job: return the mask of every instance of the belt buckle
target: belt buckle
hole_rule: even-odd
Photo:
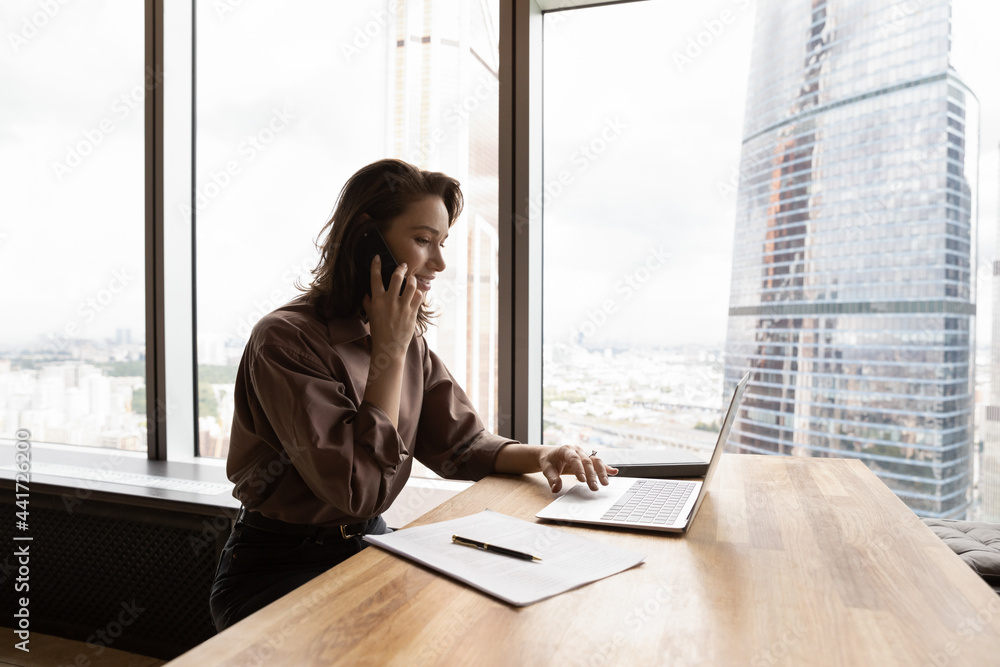
[[[347,526],[343,525],[339,525],[341,535],[344,540],[348,539],[352,537],[363,535],[363,531],[356,533],[348,534],[346,530]]]

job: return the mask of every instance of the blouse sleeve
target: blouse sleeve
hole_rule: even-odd
[[[298,473],[316,497],[340,509],[346,514],[358,517],[374,516],[383,510],[398,467],[409,454],[390,419],[380,408],[364,400],[358,406],[346,395],[343,384],[331,376],[318,361],[300,351],[273,344],[261,345],[250,365],[250,378],[267,419]]]
[[[425,371],[425,391],[416,440],[416,457],[439,475],[446,478],[478,480],[494,472],[496,456],[501,448],[515,441],[487,432],[468,396],[450,373],[442,361],[433,351],[425,347],[424,359]]]

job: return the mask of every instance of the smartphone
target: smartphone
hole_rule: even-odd
[[[370,272],[372,261],[377,254],[381,257],[381,274],[384,288],[388,290],[391,278],[398,265],[383,237],[375,225],[371,223],[363,233],[358,246],[359,260],[359,282],[364,282],[366,294],[371,295],[371,283]],[[400,293],[405,289],[405,280]]]

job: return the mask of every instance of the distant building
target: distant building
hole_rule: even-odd
[[[216,365],[223,366],[229,364],[229,356],[226,345],[227,341],[227,336],[222,334],[212,333],[203,333],[199,332],[197,339],[198,361],[198,365]]]
[[[388,85],[391,115],[386,138],[392,154],[423,169],[445,172],[461,181],[465,204],[462,223],[450,232],[445,255],[449,267],[430,292],[440,314],[427,334],[433,349],[444,358],[451,372],[465,388],[487,427],[495,428],[498,395],[496,388],[497,361],[498,265],[498,213],[499,191],[498,152],[499,39],[490,3],[459,0],[426,0],[398,2],[390,32]]]
[[[726,393],[747,369],[754,373],[729,443],[732,450],[748,453],[859,458],[920,516],[961,517],[969,505],[973,454],[974,326],[974,210],[978,144],[977,101],[950,65],[950,0],[902,3],[885,0],[761,0],[758,5],[744,128],[727,341]]]
[[[993,282],[993,312],[990,381],[990,396],[985,411],[984,439],[980,467],[979,489],[982,501],[981,520],[991,522],[1000,522],[1000,238],[997,239],[997,250],[992,268]]]
[[[201,456],[216,458],[225,458],[228,454],[230,438],[229,429],[222,429],[215,417],[200,417],[198,421],[199,427],[199,451]]]

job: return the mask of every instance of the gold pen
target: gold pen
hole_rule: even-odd
[[[453,543],[471,547],[523,560],[532,561],[542,561],[540,557],[483,542],[478,541],[453,535],[452,539]]]

